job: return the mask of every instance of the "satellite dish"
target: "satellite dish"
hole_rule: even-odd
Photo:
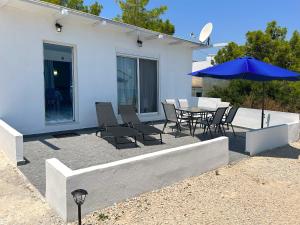
[[[208,45],[209,45],[209,38],[212,32],[213,28],[213,24],[211,23],[207,23],[202,29],[199,36],[199,41],[202,43],[204,43],[206,40]]]

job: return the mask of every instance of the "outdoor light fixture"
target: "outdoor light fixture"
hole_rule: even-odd
[[[76,204],[77,204],[78,208],[78,225],[81,225],[81,205],[83,204],[88,193],[86,190],[82,189],[78,189],[71,192],[71,193]]]
[[[143,46],[143,42],[138,38],[137,43],[138,47],[142,47]]]
[[[55,26],[56,28],[57,33],[58,32],[62,32],[62,27],[64,27],[60,24],[56,22]]]

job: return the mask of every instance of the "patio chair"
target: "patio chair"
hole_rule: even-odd
[[[210,132],[211,138],[212,136],[211,127],[215,126],[215,133],[217,130],[221,132],[222,136],[224,134],[225,136],[225,130],[223,126],[222,120],[225,113],[227,109],[227,107],[219,107],[216,111],[214,115],[210,118],[202,119],[200,118],[196,121],[193,132],[193,136],[194,136],[197,124],[204,125],[204,133],[206,130]]]
[[[169,104],[173,104],[175,107],[176,108],[177,108],[177,104],[175,99],[165,99],[165,102]]]
[[[183,111],[177,110],[177,106],[176,101],[175,99],[166,99],[165,102],[169,104],[173,104],[175,106],[175,110],[180,123],[187,121],[189,117],[189,115],[182,112]],[[179,107],[181,107],[180,104]]]
[[[96,131],[96,136],[100,132],[102,138],[105,137],[113,137],[116,145],[116,148],[119,148],[117,144],[125,144],[123,143],[118,143],[118,138],[125,137],[129,137],[134,138],[134,142],[137,147],[136,138],[138,134],[138,133],[135,129],[128,127],[126,127],[119,125],[116,117],[113,110],[112,105],[110,102],[95,102],[99,130]]]
[[[162,102],[162,104],[166,120],[164,124],[163,131],[163,133],[168,123],[175,123],[175,125],[177,132],[181,132],[181,124],[180,126],[181,120],[187,121],[186,122],[190,125],[188,126],[192,126],[190,124],[189,118],[180,118],[180,120],[176,111],[175,105],[173,104],[166,103]]]
[[[144,141],[149,141],[145,139],[145,135],[160,135],[160,140],[161,144],[163,143],[162,140],[162,135],[163,131],[153,126],[148,125],[141,122],[136,113],[135,110],[134,106],[130,105],[120,105],[119,107],[119,111],[123,121],[126,124],[130,127],[134,128],[135,129],[140,133],[142,134],[143,140]]]
[[[236,107],[231,107],[231,108],[228,113],[226,117],[224,117],[226,118],[222,120],[222,124],[225,125],[227,125],[227,129],[229,129],[229,125],[230,125],[234,134],[234,136],[236,136],[232,123],[234,119],[239,108],[239,107],[234,106]]]
[[[189,106],[188,100],[186,99],[178,99],[180,109],[181,108],[188,108]]]

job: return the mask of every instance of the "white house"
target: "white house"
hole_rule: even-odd
[[[227,80],[223,80],[206,77],[204,78],[197,77],[193,77],[192,80],[192,95],[195,96],[199,97],[202,96],[206,96],[207,92],[211,90],[213,87],[214,86],[223,86],[228,85],[228,81]],[[193,62],[192,69],[193,72],[196,71],[208,68],[209,67],[213,66],[212,61],[213,59],[214,61],[214,55],[208,55],[205,60],[201,61],[197,61]]]
[[[186,75],[192,71],[192,55],[193,49],[202,48],[201,44],[171,36],[162,34],[134,26],[102,18],[35,0],[0,0],[0,106],[0,117],[23,134],[32,134],[86,128],[96,126],[95,101],[111,101],[117,113],[118,104],[135,104],[142,120],[157,120],[163,118],[163,114],[160,102],[167,98],[191,98],[191,77]]]

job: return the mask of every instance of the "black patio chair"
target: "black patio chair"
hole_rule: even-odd
[[[227,129],[229,130],[229,125],[230,125],[234,134],[234,136],[236,136],[232,123],[234,119],[239,108],[239,107],[234,106],[236,107],[231,107],[226,117],[224,117],[226,118],[222,120],[222,124],[225,125],[227,125]]]
[[[184,113],[184,112],[177,109],[177,104],[175,99],[165,99],[165,102],[168,104],[172,104],[174,105],[177,116],[178,119],[180,124],[184,123],[184,122],[188,121],[189,117],[190,116],[186,113]],[[179,107],[185,108],[180,103],[180,102],[179,103]],[[188,107],[187,105],[186,107]],[[188,102],[187,103],[188,105]]]
[[[177,132],[181,132],[181,126],[180,124],[182,120],[186,121],[191,127],[189,118],[182,118],[182,116],[179,120],[178,115],[176,112],[176,109],[174,104],[171,104],[162,102],[163,110],[164,108],[165,117],[166,119],[164,124],[163,131],[163,133],[168,123],[175,123],[175,125]]]
[[[207,117],[206,119],[198,119],[195,124],[193,132],[193,136],[194,136],[197,124],[204,125],[204,133],[206,130],[210,132],[211,138],[212,136],[211,127],[215,126],[215,133],[217,130],[221,132],[222,136],[224,134],[225,136],[225,130],[223,126],[222,120],[225,113],[227,109],[227,107],[219,107],[211,118]]]
[[[145,139],[145,135],[160,135],[160,140],[161,144],[163,143],[162,140],[162,135],[163,131],[153,126],[147,124],[143,124],[138,117],[135,110],[134,106],[130,105],[120,105],[119,108],[119,112],[121,116],[124,123],[131,127],[135,129],[140,133],[142,134],[143,140],[144,141],[151,141]]]
[[[137,147],[136,138],[138,134],[138,133],[135,129],[128,127],[126,127],[119,125],[116,117],[113,110],[112,105],[110,102],[96,102],[95,105],[96,105],[96,109],[98,124],[99,129],[96,132],[96,136],[100,132],[102,138],[105,137],[113,137],[116,145],[116,148],[119,148],[117,144],[125,144],[123,143],[118,143],[118,138],[125,137],[129,137],[134,138],[134,142]]]

